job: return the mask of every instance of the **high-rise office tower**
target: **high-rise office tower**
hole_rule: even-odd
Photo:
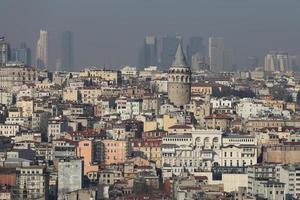
[[[248,70],[253,70],[258,67],[259,63],[258,58],[255,56],[248,56],[247,59],[247,66],[246,66]]]
[[[36,50],[36,64],[38,68],[44,68],[48,67],[48,35],[46,30],[40,30],[39,41],[38,39]]]
[[[192,56],[191,64],[191,68],[192,72],[195,72],[203,70],[209,70],[209,67],[205,60],[205,57],[202,55],[198,53],[197,53]]]
[[[265,56],[265,71],[279,71],[284,72],[290,70],[290,59],[288,54],[287,53],[275,52],[271,52]]]
[[[187,61],[190,66],[192,63],[192,57],[197,54],[199,55],[197,56],[204,56],[205,54],[205,48],[204,46],[202,37],[191,37],[187,46]]]
[[[3,37],[1,37],[0,40],[0,66],[4,66],[10,59],[10,47],[9,43],[5,42],[5,38]]]
[[[175,57],[176,51],[179,44],[179,42],[182,46],[182,37],[180,36],[167,36],[162,39],[162,47],[161,60],[160,65],[162,69],[168,69],[170,65],[171,66],[173,61]]]
[[[73,48],[73,35],[71,31],[65,31],[62,36],[62,46],[61,59],[61,63],[62,69],[60,70],[67,71],[71,71],[74,66],[73,67],[74,63]]]
[[[15,62],[25,63],[23,64],[30,66],[31,64],[31,52],[30,47],[29,49],[25,43],[22,43],[20,47],[21,48],[16,48],[12,50],[11,55],[11,60]]]
[[[151,36],[147,36],[146,38],[145,36],[144,42],[142,48],[140,52],[139,59],[139,65],[142,69],[143,68],[151,66],[157,66],[158,59],[157,58],[157,41],[156,37]]]
[[[220,37],[210,37],[209,40],[209,58],[210,70],[214,72],[222,72],[224,69],[224,39]]]
[[[278,63],[278,67],[279,71],[283,72],[291,70],[290,69],[290,59],[288,53],[278,53],[277,56]]]
[[[221,71],[232,71],[233,69],[234,63],[233,65],[234,54],[232,50],[228,49],[224,49],[223,56],[223,70]]]
[[[276,54],[275,52],[271,52],[265,56],[265,63],[264,68],[265,66],[265,71],[276,71],[277,67],[278,69],[277,64]]]

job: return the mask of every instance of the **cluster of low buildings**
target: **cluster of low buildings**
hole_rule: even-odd
[[[293,73],[255,71],[230,73],[212,73],[208,71],[192,72],[186,63],[182,49],[179,44],[174,61],[168,72],[159,71],[157,67],[151,66],[140,71],[128,66],[119,71],[93,67],[87,68],[79,72],[53,72],[40,70],[20,64],[10,63],[0,68],[0,199],[57,199],[61,200],[86,199],[94,200],[99,199],[134,200],[155,199],[178,200],[201,199],[245,200],[262,199],[300,199],[300,132],[299,97],[298,92],[300,88],[299,74]]]

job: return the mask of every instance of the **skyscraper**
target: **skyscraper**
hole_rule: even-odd
[[[73,35],[71,31],[64,31],[62,37],[62,44],[61,61],[62,69],[60,70],[67,71],[71,71],[74,66],[74,62],[73,47]]]
[[[210,37],[209,40],[209,58],[210,70],[214,72],[222,72],[224,69],[224,39],[220,37]]]
[[[247,59],[247,66],[246,66],[248,70],[253,70],[258,67],[259,63],[258,58],[257,56],[248,56]]]
[[[175,57],[176,51],[179,44],[179,42],[182,46],[182,37],[180,36],[167,36],[162,39],[162,47],[161,60],[160,65],[162,69],[168,69],[170,65],[171,66],[173,61]]]
[[[46,30],[40,30],[39,41],[38,39],[36,50],[36,64],[38,68],[44,68],[48,67],[48,35]]]
[[[201,37],[195,36],[197,37],[191,37],[187,46],[187,61],[190,66],[192,63],[192,57],[197,54],[198,57],[204,56],[205,52],[205,48],[204,46],[202,37]]]
[[[264,68],[265,66],[265,71],[276,71],[277,67],[277,61],[276,57],[275,52],[271,52],[265,56],[265,63]]]
[[[10,59],[10,47],[9,43],[5,42],[5,38],[3,37],[1,38],[0,39],[0,66],[2,66],[6,64]]]
[[[290,70],[290,59],[288,54],[287,53],[271,52],[265,56],[265,71],[279,71],[284,72]]]
[[[234,60],[234,54],[232,50],[228,49],[224,49],[223,54],[223,70],[221,71],[232,71],[233,69],[234,63],[232,62],[234,62],[233,58]]]
[[[277,56],[278,63],[278,67],[279,71],[283,72],[291,70],[290,69],[290,59],[288,53],[278,53]]]
[[[150,66],[157,66],[158,59],[157,58],[157,41],[156,37],[151,36],[147,36],[144,40],[143,46],[140,52],[139,59],[139,66],[142,68]]]
[[[20,47],[21,48],[16,48],[12,50],[11,55],[11,60],[15,62],[25,63],[23,64],[28,65],[30,66],[31,64],[31,52],[30,47],[29,49],[25,43],[22,43]]]

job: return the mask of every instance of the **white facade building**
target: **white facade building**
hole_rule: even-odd
[[[231,99],[219,98],[221,99],[215,98],[214,98],[210,100],[210,102],[212,106],[212,108],[232,108],[233,106],[233,100]]]
[[[117,108],[117,114],[118,112],[121,116],[121,117],[123,120],[133,118],[136,116],[138,116],[142,111],[142,101],[141,99],[129,98],[131,99],[124,97],[120,97],[120,98],[116,100]]]
[[[191,133],[181,134],[171,134],[162,138],[162,156],[163,176],[164,178],[171,177],[173,174],[178,175],[187,169],[191,174],[198,171],[210,171],[213,165],[219,165],[220,161],[220,156],[221,138],[222,132],[218,130],[205,130],[193,129]]]
[[[10,137],[14,137],[20,130],[20,126],[19,125],[11,124],[0,124],[0,136]]]
[[[221,166],[228,167],[226,166],[235,167],[245,167],[251,165],[253,165],[257,163],[257,142],[256,138],[251,136],[245,135],[246,136],[240,135],[229,135],[227,136],[223,136],[222,141],[222,146],[221,151],[222,149],[221,158]]]

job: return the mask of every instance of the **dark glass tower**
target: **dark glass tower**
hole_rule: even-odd
[[[62,44],[61,61],[61,65],[62,63],[61,70],[64,71],[72,71],[72,70],[74,66],[73,48],[73,35],[71,31],[64,31],[62,37]]]
[[[192,63],[192,56],[198,54],[202,56],[204,56],[205,52],[205,48],[204,46],[202,37],[194,36],[196,37],[191,37],[187,46],[187,61],[190,66]]]
[[[11,60],[15,62],[20,62],[25,64],[26,65],[30,66],[31,64],[31,52],[30,48],[27,47],[26,43],[22,43],[20,47],[20,48],[13,49],[11,53]]]
[[[161,60],[160,65],[163,70],[169,69],[169,68],[172,64],[173,60],[174,60],[178,45],[179,45],[179,42],[182,46],[182,37],[180,36],[167,36],[162,39],[162,47]]]
[[[142,69],[149,66],[157,66],[158,59],[157,58],[157,40],[155,37],[151,36],[146,36],[148,37],[145,37],[143,45],[139,55],[139,65],[141,69]]]
[[[5,38],[3,37],[1,37],[0,40],[0,66],[5,66],[5,65],[9,60],[10,62],[10,47],[9,43],[5,42]]]

